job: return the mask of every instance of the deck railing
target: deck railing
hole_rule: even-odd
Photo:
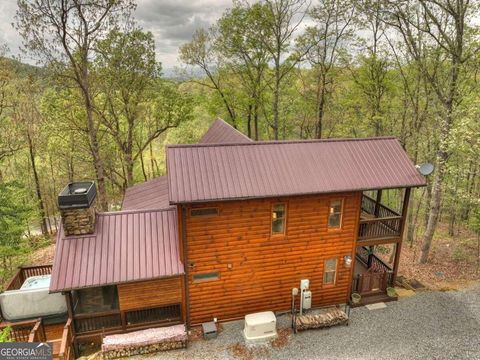
[[[47,275],[51,274],[52,270],[52,265],[41,265],[37,266],[23,266],[18,268],[14,275],[11,279],[5,286],[5,291],[10,290],[18,290],[22,285],[28,277],[34,276]]]
[[[180,323],[182,321],[181,308],[181,304],[171,304],[162,306],[121,311],[119,310],[114,310],[106,312],[97,313],[79,314],[74,315],[75,332],[79,335],[84,335],[102,332],[119,332],[128,330],[139,329],[154,326],[162,326],[168,324]]]
[[[60,348],[58,356],[60,360],[69,360],[74,359],[73,348],[73,335],[72,320],[73,319],[69,318],[64,328],[62,336]]]
[[[396,212],[381,204],[376,204],[375,200],[366,195],[363,195],[362,200],[362,211],[373,216],[372,218],[360,219],[358,240],[375,239],[393,237],[400,237],[402,217]]]
[[[7,327],[11,327],[10,335],[10,339],[15,342],[46,342],[46,337],[44,327],[41,319],[37,319],[33,320],[21,321],[13,323],[3,323],[0,326],[0,331]]]
[[[388,286],[391,286],[393,281],[393,273],[391,267],[384,262],[374,254],[368,255],[368,248],[362,247],[360,252],[357,252],[356,260],[360,262],[367,270],[367,272],[356,275],[352,284],[352,290],[360,294],[370,294],[378,292],[385,292]]]

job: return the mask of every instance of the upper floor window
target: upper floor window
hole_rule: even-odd
[[[194,208],[196,209],[191,209],[190,215],[192,216],[190,217],[200,217],[217,216],[218,214],[218,208]]]
[[[286,205],[283,203],[277,203],[279,204],[274,204],[272,207],[272,234],[283,234],[285,233],[286,221]]]
[[[342,219],[343,205],[343,200],[334,200],[330,202],[328,225],[329,228],[340,228],[341,226]]]
[[[323,283],[326,284],[335,284],[336,280],[337,262],[337,258],[333,258],[325,260],[324,269],[324,274]]]

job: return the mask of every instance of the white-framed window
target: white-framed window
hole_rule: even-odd
[[[337,265],[338,261],[337,258],[329,258],[331,259],[326,259],[324,265],[324,273],[323,282],[325,285],[332,284],[332,285],[336,283],[336,279]]]
[[[342,221],[343,205],[343,200],[341,199],[331,200],[330,203],[329,208],[328,227],[333,229],[336,228],[341,228]]]

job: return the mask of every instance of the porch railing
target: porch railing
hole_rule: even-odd
[[[356,259],[366,268],[371,270],[362,274],[358,274],[354,279],[352,286],[353,291],[363,295],[384,292],[393,282],[393,273],[391,267],[384,262],[374,254],[368,255],[368,250],[366,247],[362,247],[360,252],[357,252],[357,256]]]
[[[7,327],[11,327],[10,336],[10,340],[17,342],[46,342],[46,337],[44,327],[41,319],[37,319],[35,320],[21,321],[13,323],[3,323],[0,327],[0,331]]]
[[[73,348],[73,335],[72,320],[73,319],[69,318],[64,328],[62,336],[60,348],[59,352],[58,357],[61,360],[69,360],[74,359]]]
[[[375,239],[390,237],[400,237],[402,216],[382,204],[376,204],[375,200],[366,195],[363,195],[362,200],[362,211],[373,216],[370,218],[366,218],[360,219],[358,240]]]
[[[52,270],[52,265],[40,265],[38,266],[25,266],[19,267],[9,282],[5,286],[5,291],[10,290],[18,290],[22,285],[28,277],[34,276],[47,275],[51,274]]]
[[[75,332],[79,335],[91,334],[101,332],[113,332],[130,330],[153,326],[157,325],[160,326],[167,324],[179,323],[182,321],[181,308],[181,304],[172,304],[170,305],[121,311],[119,310],[114,310],[106,312],[97,313],[79,314],[74,315]]]

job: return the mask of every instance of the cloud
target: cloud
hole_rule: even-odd
[[[144,30],[151,31],[155,37],[158,60],[162,62],[164,68],[170,68],[177,65],[178,51],[179,46],[190,40],[196,29],[208,27],[216,21],[226,9],[232,6],[231,0],[195,0],[191,1],[159,0],[139,0],[135,16],[139,24]]]
[[[178,59],[178,49],[180,45],[190,40],[195,30],[207,27],[214,23],[226,9],[232,6],[232,0],[138,0],[135,15],[137,22],[144,30],[152,32],[155,38],[157,53],[157,60],[162,62],[164,68],[171,68],[177,65]],[[6,44],[10,50],[10,55],[19,55],[22,41],[21,37],[11,25],[14,21],[17,5],[15,0],[0,0],[0,44]],[[23,61],[34,62],[27,59]]]

